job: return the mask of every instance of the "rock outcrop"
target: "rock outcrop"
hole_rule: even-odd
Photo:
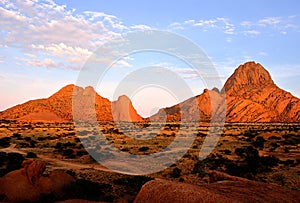
[[[283,90],[276,86],[267,70],[260,64],[253,62],[248,62],[239,66],[229,78],[220,92],[215,89],[211,90],[205,90],[202,94],[187,100],[181,103],[168,108],[161,109],[157,114],[152,116],[152,120],[162,120],[162,116],[166,116],[169,121],[181,121],[182,114],[193,115],[197,115],[194,111],[198,111],[200,116],[196,116],[202,121],[211,121],[213,116],[222,118],[221,114],[226,115],[226,122],[300,122],[300,100],[290,93]],[[198,119],[189,116],[187,120],[194,121]]]
[[[171,107],[160,109],[157,114],[150,117],[151,121],[198,121],[208,122],[217,118],[226,118],[226,122],[300,122],[300,100],[291,94],[277,87],[267,70],[260,64],[253,62],[247,62],[236,69],[226,82],[221,91],[216,88],[211,90],[205,89],[202,94],[198,95]],[[98,95],[92,87],[88,87],[84,88],[73,85],[68,85],[47,99],[40,99],[31,101],[18,105],[0,113],[0,119],[13,119],[27,121],[50,121],[54,122],[73,121],[74,118],[79,120],[106,121],[130,121],[139,122],[148,120],[141,117],[134,108],[130,99],[126,96],[120,96],[117,101],[111,102],[109,100]]]
[[[112,102],[112,114],[115,121],[134,121],[139,122],[143,121],[143,119],[137,112],[134,108],[131,101],[127,96],[123,95],[119,97],[117,101]]]
[[[4,201],[11,202],[34,202],[41,201],[42,196],[49,195],[53,195],[59,198],[64,197],[63,188],[68,185],[75,181],[73,177],[63,172],[59,171],[54,171],[47,175],[44,174],[46,167],[44,162],[33,160],[27,160],[23,162],[23,168],[19,170],[13,171],[0,178],[0,196],[4,197]]]
[[[75,119],[86,121],[92,121],[96,120],[101,121],[135,121],[133,122],[143,121],[143,118],[137,113],[129,99],[123,99],[127,96],[123,96],[117,101],[111,102],[107,99],[102,97],[91,87],[84,88],[73,85],[67,85],[47,99],[41,99],[29,101],[6,110],[0,113],[0,119],[15,120],[35,122],[41,121],[44,122],[63,122],[72,121]]]
[[[292,191],[278,186],[262,183],[251,181],[223,181],[210,184],[200,185],[193,185],[179,182],[175,182],[164,180],[154,180],[145,184],[141,189],[134,202],[137,203],[150,203],[154,202],[159,203],[197,203],[201,202],[206,203],[229,203],[242,202],[246,203],[261,202],[267,203],[268,202],[286,202],[295,203],[300,201],[299,191]]]
[[[232,122],[300,122],[300,100],[292,95],[292,94],[283,90],[276,86],[267,70],[262,67],[261,65],[254,62],[249,62],[238,67],[232,76],[228,79],[223,88],[226,93],[227,112],[226,117],[227,121]]]

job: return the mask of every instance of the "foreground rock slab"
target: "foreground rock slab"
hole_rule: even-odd
[[[168,181],[166,180],[153,180],[144,185],[134,201],[136,203],[146,203],[150,202],[163,203],[197,203],[201,202],[206,203],[227,203],[242,202],[246,203],[261,202],[283,202],[296,203],[300,202],[300,192],[287,189],[279,186],[256,182],[254,181],[222,181],[210,184],[200,185],[193,185],[185,183]]]

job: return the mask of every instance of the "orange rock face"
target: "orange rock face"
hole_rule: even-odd
[[[10,202],[36,202],[40,200],[42,194],[53,194],[58,197],[62,195],[62,189],[66,186],[75,181],[73,177],[67,174],[60,171],[53,171],[47,176],[43,174],[45,168],[45,163],[40,161],[27,160],[23,162],[23,168],[19,170],[13,171],[0,178],[0,195],[3,196],[5,201]]]
[[[299,202],[300,200],[299,192],[286,189],[285,188],[269,184],[261,183],[253,181],[225,181],[202,185],[194,185],[163,180],[153,180],[144,185],[138,194],[134,202],[137,203],[146,203],[150,202],[163,203],[197,203],[201,202],[210,203],[225,203],[242,202],[246,203],[259,202]],[[289,194],[287,195],[281,195],[283,194]]]
[[[224,90],[226,91],[227,115],[227,121],[232,122],[300,122],[300,100],[292,95],[292,94],[283,90],[276,86],[267,70],[260,65],[253,62],[249,62],[238,67],[234,73],[227,81],[224,86]]]
[[[143,121],[142,117],[138,115],[131,102],[128,97],[122,96],[118,101],[110,102],[109,100],[98,95],[92,87],[88,87],[84,88],[73,85],[69,85],[64,87],[56,93],[46,99],[41,99],[30,101],[20,105],[15,106],[0,113],[0,119],[15,120],[28,121],[35,122],[39,121],[46,122],[58,122],[73,121],[73,114],[75,114],[75,118],[87,121],[93,120],[104,121],[113,121],[114,118],[117,121],[135,121],[133,122]]]
[[[169,108],[161,109],[157,114],[152,117],[155,120],[159,120],[165,111],[169,121],[180,121],[182,112],[187,112],[191,115],[195,115],[194,110],[199,112],[201,121],[210,121],[213,114],[217,117],[225,111],[225,108],[219,109],[223,101],[226,108],[226,122],[300,122],[300,100],[292,95],[292,94],[283,90],[276,86],[267,70],[260,65],[254,62],[247,62],[237,68],[233,74],[226,82],[221,92],[214,90],[205,90],[202,94]],[[198,110],[195,106],[197,100]],[[192,118],[188,118],[191,120],[196,120]]]
[[[202,94],[191,98],[181,103],[168,108],[160,109],[157,114],[151,116],[150,120],[155,121],[178,121],[182,120],[187,121],[210,121],[212,117],[219,118],[226,117],[226,122],[300,122],[300,100],[290,93],[283,90],[276,86],[267,70],[259,64],[254,62],[248,62],[239,66],[226,82],[221,92],[215,88],[211,90],[205,89]],[[80,120],[117,121],[130,121],[139,122],[148,120],[141,117],[134,108],[129,98],[125,96],[120,96],[117,101],[111,102],[109,100],[98,95],[92,87],[88,87],[84,88],[73,85],[68,85],[47,99],[40,99],[31,101],[18,105],[0,113],[0,119],[13,119],[27,121],[43,121],[52,122],[73,121],[73,115]]]
[[[124,96],[120,96],[116,102],[115,100],[112,104],[112,111],[113,117],[115,121],[127,121],[131,122],[132,121],[139,122],[143,121],[143,119],[137,112],[134,108],[131,101],[127,96],[123,95]]]

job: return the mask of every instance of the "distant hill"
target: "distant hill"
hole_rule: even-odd
[[[195,120],[195,114],[202,121],[210,121],[212,116],[212,109],[215,109],[216,117],[218,114],[225,113],[225,109],[220,109],[219,106],[226,99],[226,122],[300,122],[300,100],[290,93],[283,90],[276,86],[267,70],[259,64],[254,62],[248,62],[239,66],[226,82],[222,90],[215,88],[211,90],[205,89],[202,94],[198,95],[171,107],[161,109],[149,119],[158,121],[166,117],[168,121],[180,121],[182,115],[186,115],[186,120]],[[0,112],[0,119],[30,121],[60,122],[73,120],[73,114],[78,118],[85,120],[92,120],[95,115],[98,121],[132,121],[139,122],[149,120],[141,117],[134,108],[130,99],[126,96],[120,96],[117,101],[112,102],[107,99],[102,97],[91,87],[84,88],[73,85],[67,85],[57,92],[48,98],[29,101]],[[78,98],[73,101],[72,98]]]

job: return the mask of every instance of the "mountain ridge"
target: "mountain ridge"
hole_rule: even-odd
[[[150,121],[161,121],[166,119],[168,121],[179,121],[182,119],[185,121],[211,121],[212,117],[221,117],[226,115],[226,122],[300,122],[300,100],[290,93],[279,88],[274,82],[269,73],[261,64],[251,61],[240,65],[228,79],[220,92],[216,87],[211,90],[205,89],[202,94],[193,97],[173,106],[161,109],[155,114],[150,117]],[[113,121],[131,121],[138,122],[149,121],[149,118],[144,118],[138,114],[131,101],[127,96],[123,95],[119,97],[116,101],[111,101],[101,96],[90,86],[84,88],[71,84],[62,88],[48,98],[33,100],[12,107],[4,111],[0,112],[0,119],[28,121],[50,121],[57,122],[72,121],[75,117],[84,120]],[[226,104],[226,109],[222,107],[222,102]]]

